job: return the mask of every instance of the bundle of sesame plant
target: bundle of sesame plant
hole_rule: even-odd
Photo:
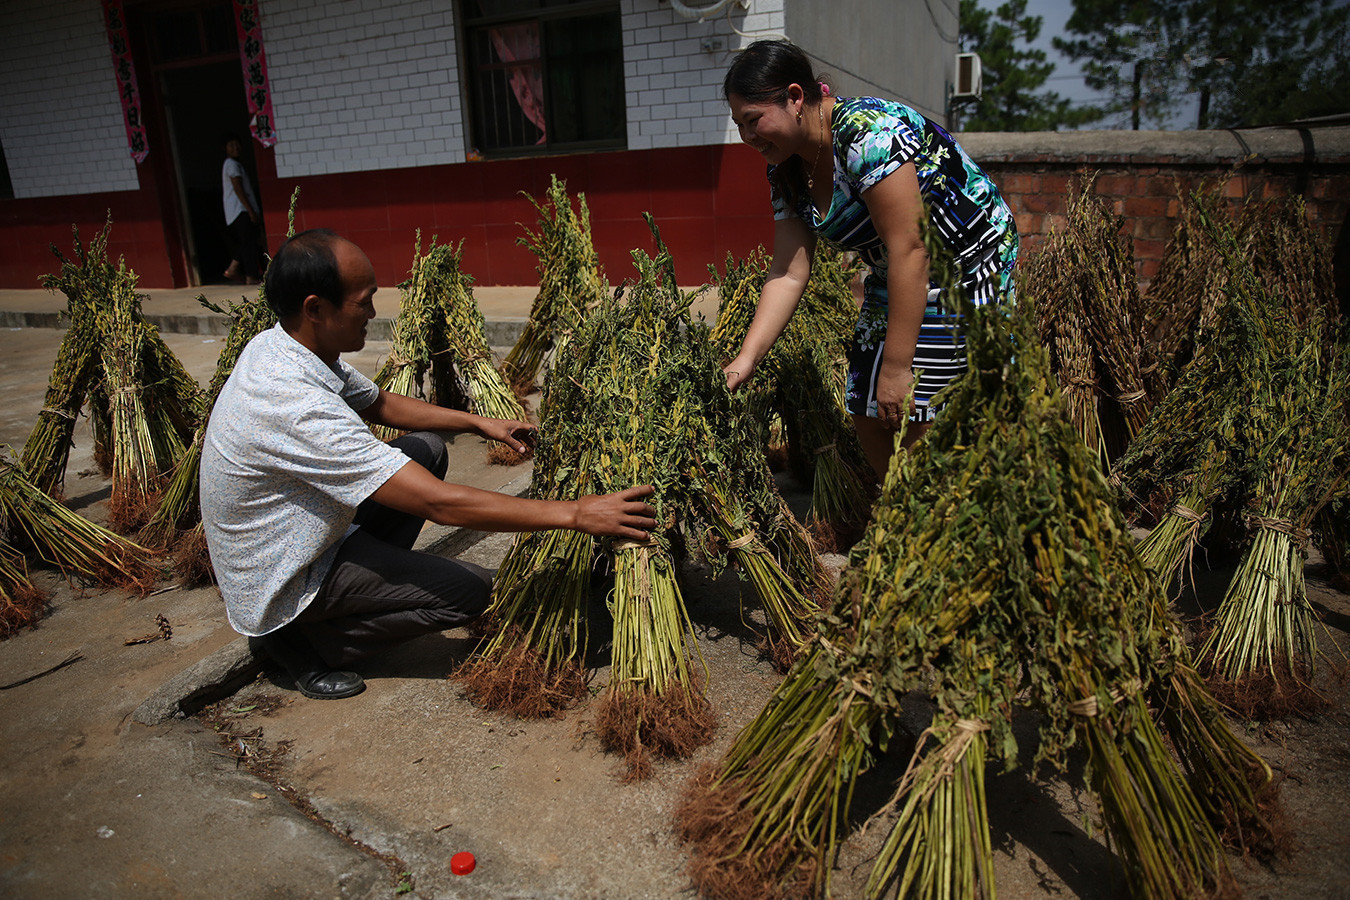
[[[534,253],[538,261],[539,289],[522,333],[502,364],[501,370],[508,384],[522,396],[532,391],[547,354],[578,326],[588,310],[610,293],[591,239],[589,213],[584,194],[577,194],[575,210],[566,190],[566,182],[551,174],[547,200],[541,201],[526,195],[538,213],[537,231],[529,231],[517,241]]]
[[[1060,360],[1058,378],[1071,421],[1087,447],[1101,459],[1108,459],[1108,449],[1099,411],[1100,389],[1086,330],[1085,319],[1080,306],[1078,315],[1061,315],[1053,335],[1053,344],[1050,348],[1052,357]]]
[[[385,359],[373,380],[382,389],[405,396],[426,398],[424,382],[436,353],[445,351],[443,317],[437,293],[443,289],[440,267],[444,260],[444,247],[438,247],[434,238],[427,255],[421,253],[421,234],[418,230],[415,240],[414,261],[408,277],[399,287],[401,297],[398,314],[392,326],[390,355]],[[384,441],[398,436],[398,430],[376,424],[371,430]]]
[[[611,547],[614,582],[607,604],[613,618],[610,680],[601,696],[595,725],[603,743],[629,760],[629,778],[645,777],[652,757],[683,757],[710,740],[716,723],[702,690],[707,668],[699,656],[675,569],[678,527],[686,517],[692,486],[684,474],[695,470],[694,450],[707,428],[700,392],[717,387],[718,370],[709,355],[698,357],[694,343],[707,337],[689,318],[691,298],[676,287],[673,262],[653,223],[649,220],[659,253],[653,258],[636,249],[632,255],[639,274],[607,332],[614,340],[605,371],[612,388],[590,400],[589,418],[600,447],[610,453],[592,473],[602,493],[633,484],[653,484],[658,527],[646,542],[615,541]]]
[[[1235,228],[1242,257],[1249,261],[1267,295],[1280,298],[1280,305],[1289,312],[1296,324],[1306,327],[1317,317],[1322,317],[1329,325],[1322,331],[1329,350],[1340,316],[1333,269],[1334,252],[1328,241],[1309,221],[1305,203],[1301,196],[1248,202],[1243,208]]]
[[[585,695],[587,682],[588,614],[593,568],[598,551],[593,537],[565,529],[517,534],[494,579],[493,602],[486,616],[494,632],[485,647],[455,673],[471,701],[487,709],[505,709],[523,717],[538,718],[559,714]],[[592,473],[597,464],[597,444],[586,439],[576,411],[586,407],[590,364],[605,344],[596,323],[581,332],[585,337],[560,349],[557,362],[546,381],[532,471],[530,495],[541,499],[572,500],[595,491]]]
[[[1159,409],[1119,472],[1130,495],[1182,497],[1181,506],[1197,507],[1212,520],[1245,523],[1227,536],[1242,557],[1198,660],[1224,698],[1248,711],[1259,708],[1276,713],[1317,702],[1307,687],[1316,651],[1302,576],[1308,529],[1346,474],[1347,365],[1322,302],[1303,303],[1280,289],[1253,249],[1253,226],[1245,234],[1229,221],[1204,218],[1223,266],[1227,297],[1215,316],[1215,328],[1202,334],[1196,355]],[[1168,538],[1150,538],[1146,543],[1164,547]]]
[[[870,510],[875,480],[858,441],[845,404],[846,363],[844,352],[858,314],[851,287],[859,266],[840,253],[821,244],[813,259],[812,272],[797,312],[747,388],[752,400],[751,412],[763,426],[764,444],[769,445],[770,421],[780,423],[785,438],[787,465],[801,482],[812,486],[812,504],[808,526],[821,549],[843,548],[855,540]],[[719,294],[719,310],[711,338],[727,359],[738,351],[746,336],[767,272],[767,260],[761,248],[742,262],[728,256],[724,274],[709,267]]]
[[[21,457],[24,468],[38,488],[52,495],[60,495],[77,419],[99,372],[98,285],[112,282],[113,272],[105,251],[112,224],[110,220],[86,249],[80,239],[78,228],[74,228],[74,260],[67,259],[53,244],[51,249],[60,262],[60,273],[43,276],[43,287],[50,292],[62,291],[68,300],[65,314],[69,323],[51,373],[43,405],[36,423],[23,448]]]
[[[175,462],[182,456],[199,418],[197,387],[176,362],[166,365],[166,351],[158,353],[151,348],[161,340],[155,327],[145,322],[135,290],[135,276],[120,264],[105,306],[100,310],[102,371],[109,408],[108,455],[112,462],[112,491],[109,514],[113,529],[128,533],[145,525],[155,510],[155,501]]]
[[[889,809],[897,812],[866,891],[873,897],[898,878],[902,895],[989,896],[994,892],[982,782],[985,761],[1018,762],[1011,710],[1028,705],[1040,715],[1037,761],[1065,772],[1071,747],[1089,747],[1087,774],[1134,897],[1205,896],[1230,885],[1215,819],[1260,823],[1256,797],[1269,772],[1226,733],[1212,701],[1188,672],[1186,654],[1093,457],[1070,425],[1031,332],[1032,300],[1023,296],[1011,323],[997,307],[965,310],[970,372],[944,394],[944,413],[914,450],[896,455],[867,531],[853,551],[811,654],[796,664],[761,715],[742,732],[713,775],[692,791],[678,815],[682,837],[694,846],[691,871],[698,889],[711,896],[792,896],[825,890],[857,777],[894,738],[906,693],[932,693],[938,710]],[[1194,781],[1217,794],[1201,799],[1189,785]],[[1168,742],[1184,751],[1182,767],[1169,753]],[[1171,703],[1154,718],[1149,702]]]
[[[1030,259],[1021,282],[1025,290],[1043,299],[1038,326],[1042,345],[1052,349],[1051,365],[1062,387],[1079,392],[1074,412],[1080,433],[1094,444],[1099,439],[1104,468],[1123,453],[1143,425],[1152,402],[1144,382],[1142,313],[1131,239],[1122,232],[1123,220],[1092,194],[1093,182],[1088,178],[1071,194],[1064,229],[1053,231],[1037,255]],[[1097,393],[1095,406],[1081,394],[1091,385]]]
[[[710,424],[707,443],[695,450],[700,465],[694,515],[709,531],[697,544],[716,574],[724,563],[734,562],[741,577],[752,584],[769,620],[765,646],[777,665],[785,671],[814,630],[816,619],[831,590],[832,582],[820,558],[821,545],[789,509],[772,475],[768,456],[763,452],[766,413],[778,393],[771,379],[752,381],[748,388],[729,396],[718,377],[726,350],[713,331],[692,349],[702,358],[696,367],[713,386],[702,399],[704,421]],[[728,272],[734,271],[734,261],[729,261]]]
[[[701,687],[707,675],[698,657],[675,568],[692,545],[717,565],[739,561],[764,603],[775,645],[800,646],[816,612],[811,602],[824,575],[818,559],[792,556],[799,546],[810,552],[810,544],[776,493],[763,456],[746,450],[738,404],[729,393],[705,325],[690,319],[691,295],[678,290],[669,254],[652,224],[659,251],[654,258],[634,250],[637,279],[593,309],[558,354],[546,380],[533,476],[533,494],[558,500],[652,483],[659,525],[647,542],[596,542],[559,532],[520,536],[500,569],[489,614],[498,630],[481,655],[460,673],[475,701],[540,715],[556,711],[584,686],[593,550],[603,554],[614,581],[605,604],[613,619],[609,679],[597,710],[597,729],[606,747],[626,756],[630,778],[646,775],[652,758],[686,755],[711,737],[712,719]]]
[[[702,471],[698,480],[701,489],[697,500],[700,518],[710,526],[716,542],[704,541],[703,550],[716,575],[727,562],[734,562],[741,577],[750,583],[765,609],[769,630],[765,637],[765,649],[781,671],[787,671],[814,632],[821,602],[825,599],[827,588],[823,571],[812,570],[804,577],[791,571],[797,560],[789,557],[786,567],[772,548],[775,536],[761,534],[758,522],[765,518],[753,513],[752,508],[728,488],[727,479],[712,477]],[[791,513],[781,513],[774,521],[781,521],[784,514],[791,520]]]
[[[1039,342],[1047,351],[1049,362],[1065,401],[1067,415],[1087,447],[1104,462],[1110,456],[1100,402],[1103,392],[1100,375],[1088,331],[1082,293],[1076,289],[1072,272],[1065,267],[1066,241],[1055,231],[1040,253],[1033,255],[1017,271],[1017,293],[1022,295],[1048,298],[1036,304]]]
[[[788,447],[798,449],[788,457],[807,457],[811,480],[811,504],[807,525],[820,548],[830,551],[845,549],[856,540],[867,520],[874,497],[875,476],[864,455],[845,404],[846,364],[827,342],[806,340],[801,334],[787,334],[782,340],[777,397],[791,436]]]
[[[47,597],[46,593],[34,585],[30,578],[23,554],[0,538],[0,638],[4,638],[37,621],[41,616]]]
[[[43,284],[66,293],[71,324],[49,382],[47,401],[23,454],[24,464],[44,490],[60,491],[76,414],[87,403],[93,426],[95,460],[113,479],[110,519],[114,528],[126,532],[143,525],[153,509],[153,500],[201,415],[199,388],[141,312],[136,275],[122,262],[111,264],[106,251],[111,219],[86,249],[75,232],[75,263],[52,248],[61,263],[61,274],[46,277]]]
[[[1165,247],[1156,272],[1143,296],[1145,331],[1146,378],[1151,396],[1161,398],[1171,389],[1180,373],[1196,352],[1196,335],[1211,327],[1224,296],[1224,269],[1211,233],[1203,223],[1227,217],[1224,196],[1225,180],[1201,184],[1194,192],[1178,192],[1176,223]]]
[[[682,603],[669,561],[669,538],[680,502],[682,459],[689,445],[673,430],[680,421],[667,393],[678,386],[678,361],[669,358],[682,338],[680,309],[658,290],[650,269],[623,301],[609,298],[594,310],[562,350],[547,380],[533,478],[533,494],[552,499],[572,499],[583,494],[618,490],[636,483],[654,483],[659,487],[652,501],[664,524],[648,545],[617,542],[611,548],[616,582],[609,604],[615,620],[612,691],[627,694],[664,692],[671,672],[686,673]],[[520,536],[500,569],[490,613],[500,631],[464,674],[483,700],[504,694],[494,683],[516,678],[518,668],[543,673],[545,693],[555,684],[577,684],[570,671],[584,664],[588,625],[585,614],[592,568],[592,541],[553,532]]]
[[[1199,348],[1170,391],[1157,406],[1127,454],[1117,464],[1111,478],[1139,508],[1139,518],[1153,526],[1138,548],[1142,559],[1164,588],[1176,582],[1217,517],[1222,517],[1240,501],[1248,467],[1249,450],[1243,436],[1249,432],[1251,382],[1245,362],[1256,350],[1259,335],[1239,306],[1226,303],[1215,315],[1214,327],[1202,330]]]
[[[465,389],[471,410],[477,414],[489,418],[525,421],[527,416],[524,406],[496,368],[494,355],[487,343],[484,317],[471,291],[472,277],[461,270],[462,243],[453,250],[447,246],[433,246],[427,255],[435,276],[438,313],[442,318],[438,325]],[[520,453],[503,444],[494,443],[487,456],[494,464],[515,465],[530,459],[530,452]]]
[[[1163,587],[1170,586],[1218,517],[1224,517],[1241,502],[1250,469],[1251,393],[1254,384],[1247,361],[1259,354],[1262,339],[1259,325],[1243,304],[1229,297],[1211,314],[1211,324],[1198,330],[1195,352],[1152,413],[1125,456],[1116,463],[1111,480],[1121,488],[1126,501],[1137,509],[1137,517],[1154,525],[1140,546],[1140,555]]]
[[[787,452],[787,468],[801,484],[813,487],[813,506],[819,510],[848,510],[839,522],[813,517],[813,531],[832,547],[837,536],[856,540],[858,511],[864,520],[872,496],[865,486],[860,495],[814,497],[814,488],[844,490],[855,477],[869,486],[875,480],[856,437],[846,408],[847,346],[859,313],[850,286],[859,266],[822,243],[813,256],[811,274],[796,313],[778,342],[760,367],[772,380],[775,390],[773,403],[782,422]],[[830,472],[818,483],[816,479],[817,462],[823,463]]]
[[[1290,317],[1268,316],[1262,324],[1270,339],[1265,354],[1247,362],[1259,371],[1254,380],[1260,389],[1252,394],[1254,443],[1259,435],[1253,466],[1256,477],[1244,513],[1251,539],[1216,614],[1213,628],[1198,657],[1217,678],[1220,688],[1238,697],[1255,694],[1267,708],[1286,699],[1296,705],[1310,683],[1316,656],[1315,617],[1307,596],[1303,573],[1312,522],[1320,510],[1350,479],[1350,455],[1345,410],[1350,407],[1350,353],[1327,354],[1327,343],[1318,337],[1322,315],[1317,312],[1310,328],[1299,328]]]
[[[160,573],[152,566],[146,549],[92,522],[69,509],[39,489],[15,460],[0,458],[0,521],[4,528],[4,539],[11,545],[33,550],[42,560],[58,567],[67,577],[90,580],[106,586],[123,588],[141,594],[148,593]]]
[[[709,338],[725,361],[732,359],[742,344],[754,315],[768,270],[768,259],[761,245],[740,261],[728,252],[723,273],[709,263],[710,283],[718,295],[718,308]],[[781,469],[786,463],[786,439],[783,433],[783,422],[776,405],[776,384],[771,365],[742,388],[748,398],[747,411],[750,423],[755,426],[755,435],[774,469]]]

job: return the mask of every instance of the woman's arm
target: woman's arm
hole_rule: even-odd
[[[912,410],[913,364],[919,332],[927,302],[929,261],[920,230],[920,220],[925,213],[914,163],[907,163],[861,194],[878,234],[887,249],[888,265],[887,287],[888,299],[887,335],[877,385],[878,418],[889,427],[898,428]]]
[[[724,367],[728,385],[733,391],[749,380],[758,364],[762,361],[786,327],[799,303],[811,274],[811,262],[816,240],[815,235],[800,218],[791,217],[775,221],[774,254],[754,317],[738,356]]]

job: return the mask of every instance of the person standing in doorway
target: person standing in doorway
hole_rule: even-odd
[[[225,158],[222,170],[222,186],[224,215],[231,246],[231,263],[223,274],[226,279],[237,282],[241,280],[248,284],[260,284],[261,274],[259,245],[261,216],[260,207],[246,170],[240,161],[243,146],[237,135],[230,133],[223,138]]]

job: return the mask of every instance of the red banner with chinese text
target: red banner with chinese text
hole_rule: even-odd
[[[141,103],[128,35],[122,0],[103,0],[102,5],[127,134],[128,144],[132,158],[138,165],[148,156],[148,145]]]
[[[272,147],[277,141],[273,123],[272,105],[262,38],[260,11],[256,0],[234,0],[234,8],[245,88],[250,118],[250,130],[254,138],[264,147]]]

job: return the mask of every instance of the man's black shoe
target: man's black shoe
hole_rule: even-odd
[[[291,629],[280,629],[257,639],[263,650],[292,677],[297,689],[305,696],[316,699],[342,699],[361,693],[365,686],[362,677],[353,672],[332,669],[309,644],[305,638]]]
[[[347,671],[323,671],[294,676],[296,687],[304,696],[316,699],[341,699],[353,696],[362,692],[365,686],[362,677],[356,673]]]

